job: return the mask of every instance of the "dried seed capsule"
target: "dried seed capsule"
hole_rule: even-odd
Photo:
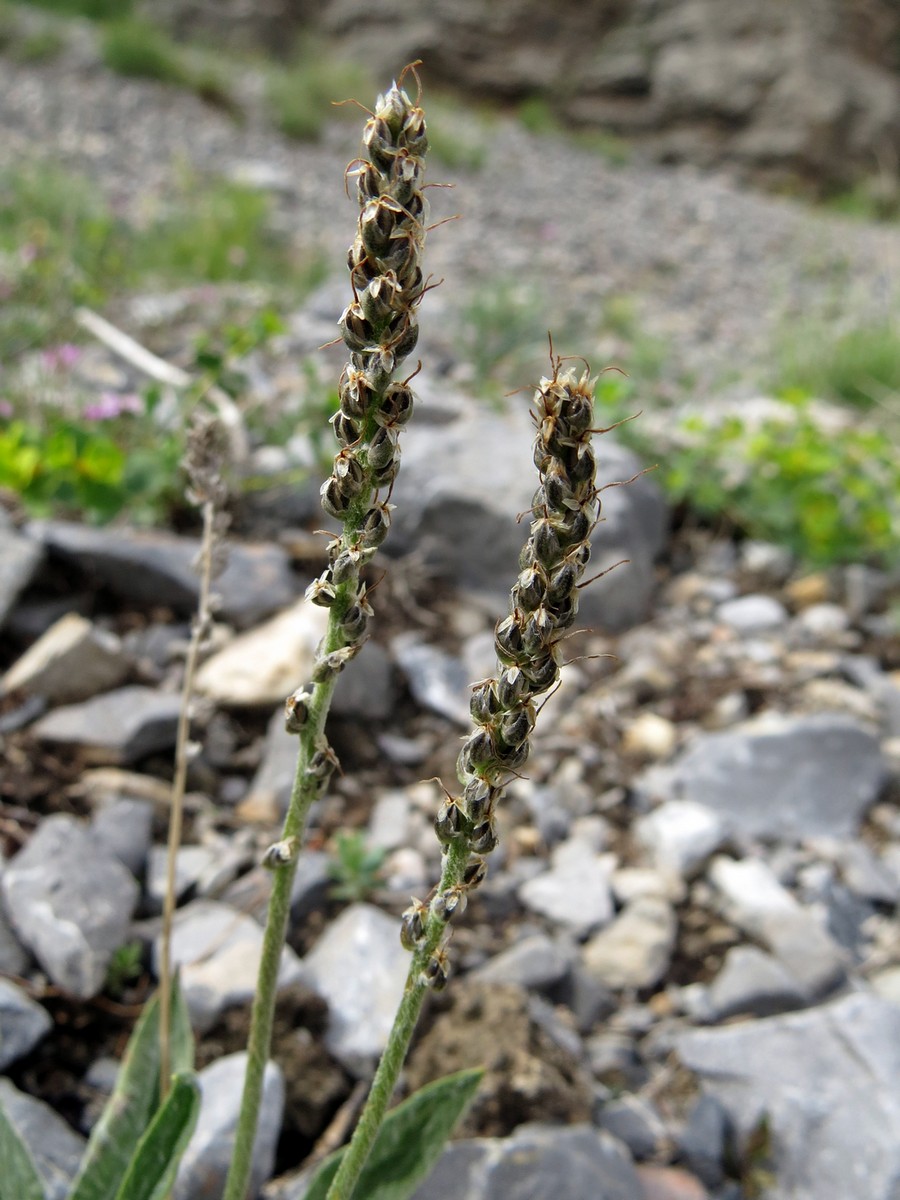
[[[446,889],[438,894],[431,903],[431,910],[442,922],[447,922],[457,916],[462,916],[466,909],[467,899],[464,889],[460,884]]]
[[[533,690],[537,693],[545,691],[555,683],[558,676],[559,667],[552,653],[547,654],[524,665],[522,670]]]
[[[487,873],[487,864],[483,858],[473,858],[466,867],[463,878],[463,885],[468,888],[476,888],[481,885]]]
[[[380,490],[390,487],[398,475],[400,467],[399,448],[396,449],[394,459],[384,467],[372,473],[372,482],[375,487]]]
[[[330,418],[336,438],[342,446],[349,447],[358,443],[360,436],[360,428],[357,422],[343,412],[339,412]]]
[[[470,711],[473,721],[479,724],[485,725],[502,709],[496,693],[496,680],[488,679],[474,686],[470,704]]]
[[[323,787],[333,772],[339,765],[339,761],[332,748],[328,744],[323,742],[314,751],[307,766],[307,776],[319,782]]]
[[[382,426],[375,431],[367,450],[369,467],[375,471],[381,470],[391,464],[397,449],[397,435],[395,431]]]
[[[414,403],[413,391],[406,384],[392,384],[387,389],[378,410],[375,414],[375,418],[379,425],[393,427],[407,424],[412,415]]]
[[[529,614],[522,631],[522,640],[523,646],[530,656],[544,647],[554,630],[554,624],[552,615],[546,607],[542,605]]]
[[[342,494],[354,499],[362,489],[365,477],[363,468],[354,452],[346,448],[335,457],[333,465],[333,476],[339,483]]]
[[[301,687],[295,690],[285,701],[285,728],[288,733],[299,734],[308,720],[309,712],[309,704],[312,699],[312,693]]]
[[[332,562],[330,569],[332,582],[337,586],[356,578],[363,559],[362,552],[358,551],[351,547],[341,547]]]
[[[320,487],[320,498],[321,506],[327,514],[337,519],[343,519],[351,502],[351,498],[346,496],[342,491],[339,483],[333,475]]]
[[[571,391],[566,404],[566,420],[571,436],[580,437],[589,431],[593,423],[593,407],[591,394],[586,391]],[[582,386],[587,386],[583,380]]]
[[[360,646],[356,644],[343,647],[317,657],[312,673],[312,679],[314,683],[324,682],[339,674],[350,660],[359,652]]]
[[[369,618],[374,614],[370,605],[365,601],[363,588],[362,593],[357,602],[349,608],[340,622],[341,633],[348,642],[358,642],[363,636],[366,630]]]
[[[463,792],[462,806],[468,819],[475,824],[480,824],[491,815],[499,791],[485,780],[477,776],[468,781]]]
[[[495,758],[495,752],[490,735],[485,729],[473,731],[464,744],[457,759],[457,768],[461,777],[479,773],[482,768],[492,763]]]
[[[535,714],[533,705],[528,705],[508,714],[501,719],[498,731],[499,736],[507,747],[519,747],[530,735],[534,726]]]
[[[381,545],[388,533],[391,522],[390,514],[392,507],[385,503],[378,503],[369,508],[364,518],[360,531],[362,543],[368,549],[373,549]]]
[[[401,919],[401,930],[400,935],[401,943],[408,951],[414,951],[426,935],[425,923],[428,913],[428,907],[414,898],[410,907],[403,912]]]
[[[430,959],[422,971],[422,981],[433,990],[438,991],[442,990],[447,984],[450,972],[450,962],[444,950],[438,950]]]
[[[443,802],[435,820],[435,830],[440,841],[446,843],[458,836],[464,826],[465,819],[457,801],[451,797]]]
[[[534,566],[530,566],[520,572],[517,582],[514,588],[514,606],[529,610],[535,608],[540,604],[544,596],[546,588],[546,579],[543,571]]]
[[[299,840],[295,837],[290,837],[269,846],[264,853],[262,859],[262,866],[272,871],[288,865],[293,861],[299,847]]]
[[[554,522],[554,527],[560,545],[567,547],[584,541],[590,533],[592,523],[590,518],[580,509],[573,512],[568,512],[565,517],[561,518]]]
[[[474,829],[469,840],[469,846],[472,851],[478,854],[487,854],[494,850],[498,843],[498,839],[491,820],[487,820]]]
[[[523,647],[521,631],[515,613],[498,625],[495,635],[495,647],[497,655],[501,662],[507,665],[520,665],[527,657]]]
[[[552,574],[547,590],[547,602],[552,605],[556,605],[569,597],[576,585],[577,579],[577,571],[575,565],[570,561],[566,561]]]
[[[411,313],[406,313],[402,327],[391,343],[396,362],[400,361],[409,355],[415,347],[418,341],[419,331],[417,322]]]
[[[548,519],[541,519],[534,524],[530,540],[532,544],[536,561],[543,567],[548,570],[553,568],[560,562],[562,555],[558,534]]]
[[[354,302],[345,309],[338,323],[344,341],[350,351],[363,352],[372,348],[377,342],[376,335],[358,302]]]
[[[367,122],[364,132],[363,141],[371,161],[381,172],[389,171],[396,152],[387,122],[379,118],[374,118]]]
[[[521,769],[526,763],[530,753],[530,744],[527,740],[518,746],[506,746],[498,745],[496,752],[496,768],[511,772],[515,772]]]
[[[509,666],[501,673],[497,683],[497,694],[501,707],[505,710],[511,710],[517,706],[528,691],[528,684],[520,668],[516,666]]]

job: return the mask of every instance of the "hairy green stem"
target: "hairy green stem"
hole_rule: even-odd
[[[432,914],[429,920],[426,939],[414,953],[403,996],[399,1006],[364,1108],[325,1200],[351,1200],[356,1185],[371,1151],[397,1083],[428,990],[423,971],[442,940],[448,924]],[[439,891],[459,885],[470,856],[469,849],[462,838],[451,843],[444,860]]]

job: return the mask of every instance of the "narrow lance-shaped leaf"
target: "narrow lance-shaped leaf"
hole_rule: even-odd
[[[91,1136],[70,1200],[115,1200],[135,1148],[148,1126],[159,1104],[160,1051],[159,1046],[159,1002],[156,994],[146,1005],[129,1042],[115,1088]],[[177,979],[173,980],[172,1010],[172,1070],[182,1072],[192,1069],[193,1044],[186,1008]]]
[[[0,1200],[45,1200],[42,1184],[28,1149],[7,1117],[2,1104],[0,1104],[0,1169]]]
[[[458,1120],[474,1096],[483,1075],[482,1070],[465,1070],[442,1078],[420,1089],[386,1116],[354,1192],[354,1197],[366,1200],[406,1200],[427,1176],[440,1154]],[[314,1177],[303,1200],[324,1200],[344,1153],[343,1148],[325,1160]]]
[[[164,1103],[154,1117],[136,1149],[115,1200],[165,1200],[174,1183],[179,1163],[195,1127],[200,1107],[200,1091],[193,1075],[177,1075],[173,1081],[171,1090]]]

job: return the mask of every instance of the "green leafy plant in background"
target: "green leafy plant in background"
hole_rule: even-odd
[[[107,993],[117,998],[122,995],[127,985],[139,978],[143,971],[143,943],[136,939],[125,943],[114,952],[108,965],[104,989]]]
[[[129,14],[134,5],[134,0],[19,0],[23,3],[67,16],[82,16],[92,20],[102,21],[120,18]]]
[[[825,399],[831,399],[865,409],[885,404],[900,424],[900,323],[896,320],[858,326],[836,336],[833,330],[821,325],[793,328],[789,338],[783,338],[776,354],[777,369],[774,380],[776,393],[800,391]]]
[[[857,420],[835,433],[816,411],[814,398],[802,391],[781,396],[782,411],[757,421],[741,415],[672,417],[667,429],[649,437],[636,425],[625,424],[620,431],[621,439],[660,464],[657,477],[671,499],[710,519],[726,520],[750,536],[788,546],[807,566],[822,566],[860,561],[894,567],[900,560],[900,460],[891,431]],[[635,411],[634,381],[612,373],[601,376],[597,390],[598,403],[607,410],[609,422],[625,419]]]
[[[285,135],[299,141],[314,141],[318,139],[326,122],[335,112],[335,98],[346,98],[369,90],[370,80],[368,72],[357,63],[337,57],[318,41],[309,37],[302,43],[287,66],[267,68],[266,96],[269,113],[276,127]]]
[[[105,65],[120,75],[151,79],[188,89],[207,102],[240,116],[240,111],[229,86],[226,75],[216,63],[198,47],[188,50],[176,43],[159,27],[146,20],[126,16],[105,26],[102,37],[102,54]]]
[[[133,1031],[113,1091],[92,1132],[68,1200],[164,1200],[174,1181],[175,1171],[195,1125],[199,1109],[199,1090],[193,1075],[193,1039],[186,1005],[176,978],[172,987],[173,1039],[172,1065],[174,1074],[172,1088],[164,1101],[160,1100],[159,997],[154,997],[146,1006]],[[0,1103],[0,1200],[44,1200],[45,1194],[38,1168]]]
[[[541,343],[546,341],[546,317],[542,312],[542,299],[537,289],[512,278],[487,279],[472,289],[461,311],[458,332],[460,350],[465,362],[471,363],[474,371],[474,385],[486,395],[496,397],[528,375],[527,365]]]
[[[331,878],[330,896],[335,900],[353,902],[365,900],[377,889],[381,882],[381,873],[386,855],[384,848],[369,846],[365,835],[362,831],[342,831],[337,833],[334,842],[334,853],[329,866],[329,874]]]

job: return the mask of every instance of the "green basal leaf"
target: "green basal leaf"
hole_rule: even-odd
[[[185,1074],[174,1077],[171,1091],[158,1111],[138,1144],[115,1200],[164,1200],[173,1186],[179,1163],[195,1127],[200,1107],[200,1092],[194,1076]]]
[[[43,1189],[36,1169],[28,1149],[7,1117],[2,1105],[0,1104],[0,1191],[0,1200],[45,1200]]]
[[[159,998],[156,994],[146,1005],[129,1042],[115,1088],[91,1136],[70,1200],[115,1200],[139,1142],[153,1119],[159,1105],[160,1050],[159,1045]],[[193,1064],[193,1042],[186,1008],[177,977],[173,980],[171,1053],[173,1073],[191,1072]]]
[[[440,1154],[458,1120],[473,1098],[484,1072],[476,1069],[462,1071],[442,1078],[420,1089],[386,1116],[354,1192],[357,1200],[406,1200],[427,1176]],[[344,1153],[341,1149],[322,1163],[303,1200],[324,1200]]]

